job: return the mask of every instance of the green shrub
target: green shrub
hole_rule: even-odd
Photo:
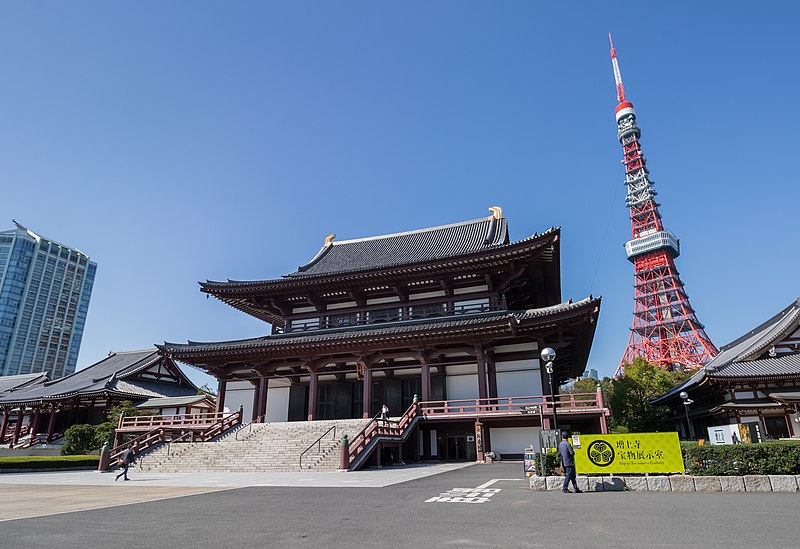
[[[95,429],[91,425],[85,424],[79,424],[69,427],[64,433],[64,437],[65,443],[61,450],[61,455],[83,455],[88,454],[95,449]]]
[[[113,445],[115,430],[117,424],[116,422],[108,421],[95,427],[94,434],[94,439],[93,443],[96,449],[100,449],[106,442],[111,446]]]
[[[558,453],[551,453],[547,454],[541,454],[542,459],[541,461],[537,456],[536,465],[536,475],[543,476],[551,476],[555,474],[555,468],[560,465],[560,457]],[[544,475],[542,473],[541,466],[543,460],[544,464]]]
[[[687,474],[702,476],[753,475],[781,474],[792,475],[800,474],[800,443],[791,441],[772,441],[767,443],[755,444],[721,445],[716,446],[711,445],[681,444]]]
[[[22,456],[0,457],[0,469],[42,469],[76,467],[98,467],[99,456],[85,455],[70,455],[68,456]]]

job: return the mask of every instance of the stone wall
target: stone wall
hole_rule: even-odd
[[[684,475],[656,476],[577,476],[578,488],[586,492],[609,491],[647,491],[680,492],[798,492],[800,485],[800,476],[784,475],[716,476],[696,476]],[[561,490],[564,477],[557,476],[541,477],[533,476],[529,478],[531,490]]]

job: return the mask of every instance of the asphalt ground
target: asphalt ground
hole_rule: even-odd
[[[125,505],[1,522],[0,548],[105,547],[274,547],[331,548],[368,546],[375,547],[462,547],[657,548],[667,547],[742,548],[797,548],[800,544],[800,494],[760,493],[664,493],[630,492],[570,494],[529,491],[519,463],[500,462],[489,465],[477,465],[388,486],[368,488],[338,487],[247,487]],[[112,491],[113,486],[99,488]]]

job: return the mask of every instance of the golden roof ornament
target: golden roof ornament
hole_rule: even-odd
[[[492,216],[488,217],[490,219],[494,218],[496,220],[500,220],[502,217],[502,211],[501,207],[497,206],[494,206],[487,209],[492,212]]]
[[[337,235],[332,233],[327,236],[324,241],[324,246],[329,246],[333,244],[333,241]]]

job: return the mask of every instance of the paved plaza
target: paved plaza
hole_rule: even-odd
[[[0,548],[95,547],[351,547],[363,545],[391,547],[493,547],[634,548],[651,547],[797,548],[800,494],[757,493],[649,493],[629,492],[573,494],[529,491],[518,461],[485,465],[450,464],[397,467],[351,473],[175,474],[144,474],[131,469],[131,482],[114,482],[114,475],[89,472],[0,475],[0,518],[4,520]]]

